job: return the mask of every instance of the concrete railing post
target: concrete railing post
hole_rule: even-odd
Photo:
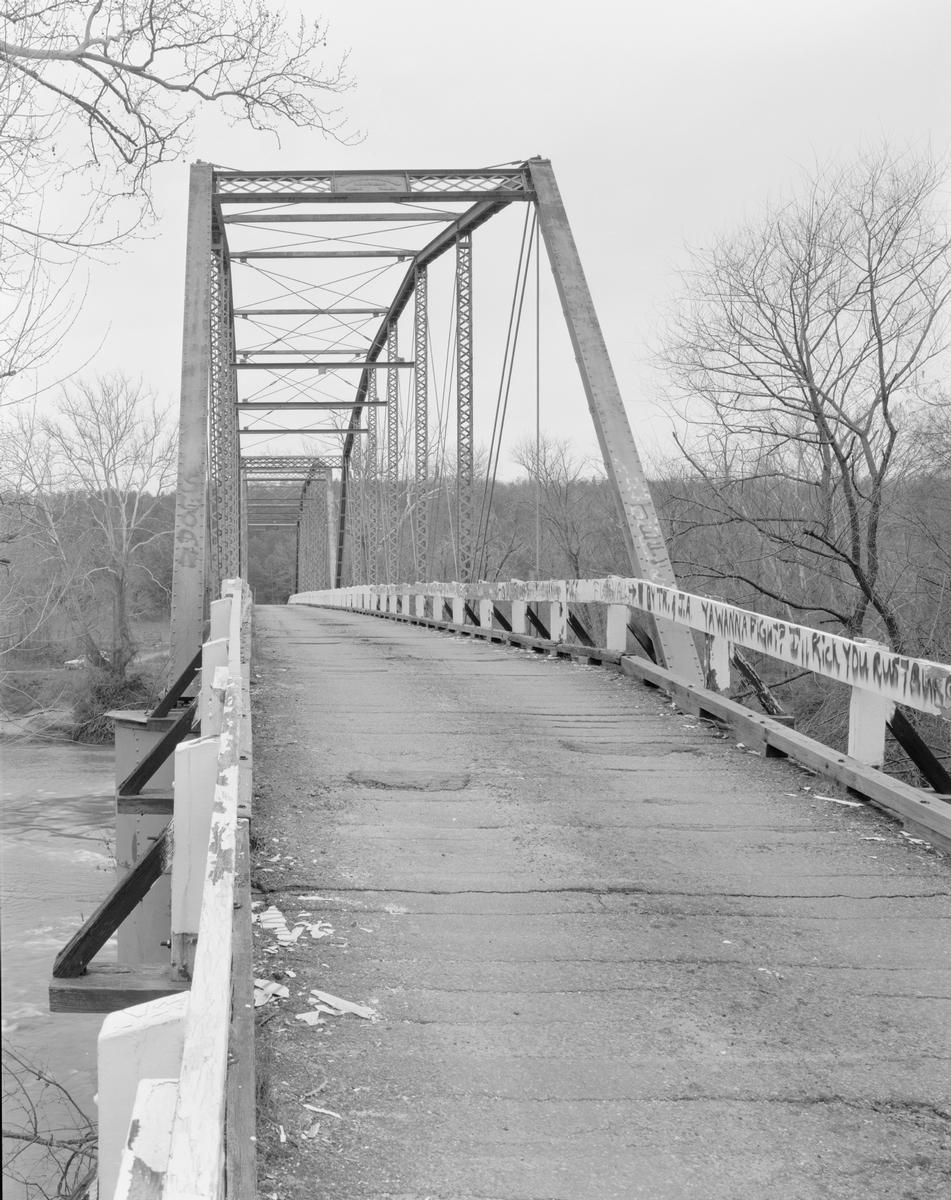
[[[452,616],[452,624],[461,625],[465,623],[465,601],[463,597],[459,595],[455,595],[451,598]]]
[[[494,604],[492,599],[480,598],[478,606],[479,623],[481,628],[493,629],[493,616]]]

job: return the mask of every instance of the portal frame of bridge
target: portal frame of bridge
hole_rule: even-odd
[[[347,368],[357,374],[352,394],[339,408],[349,414],[337,471],[335,542],[330,583],[340,585],[344,580],[353,490],[361,518],[370,509],[365,548],[356,553],[350,538],[350,564],[363,560],[370,583],[380,567],[393,584],[399,571],[399,531],[395,521],[386,529],[377,499],[385,499],[392,514],[400,488],[398,461],[398,374],[401,366],[414,367],[414,484],[426,490],[428,449],[423,429],[427,408],[426,278],[428,265],[447,252],[456,254],[456,361],[457,445],[456,532],[460,576],[469,583],[476,559],[473,538],[473,427],[472,232],[514,202],[533,204],[605,465],[617,503],[634,574],[666,587],[677,583],[551,164],[538,157],[512,166],[478,170],[254,171],[222,170],[201,162],[191,168],[186,258],[179,473],[176,512],[172,613],[172,668],[176,671],[201,635],[208,595],[216,593],[223,575],[247,575],[247,532],[254,485],[268,482],[297,487],[300,535],[304,497],[320,471],[327,480],[333,471],[320,456],[244,456],[240,453],[242,400],[238,388],[238,371],[250,369],[252,377],[292,370],[306,377]],[[281,257],[347,257],[344,252],[278,247],[268,252],[231,244],[244,219],[257,228],[286,221],[377,220],[387,215],[406,218],[399,205],[466,203],[462,212],[433,209],[419,215],[442,227],[419,249],[390,248],[386,255],[407,267],[388,305],[320,301],[305,306],[290,292],[291,306],[250,305],[234,308],[232,264]],[[235,331],[236,316],[251,320],[256,313],[341,314],[359,310],[380,319],[359,362],[328,360],[320,348],[295,349],[290,335],[275,338],[281,346],[241,347]],[[653,620],[652,639],[659,662],[686,679],[702,679],[699,660],[691,634],[659,617]],[[362,411],[375,398],[376,372],[386,370],[386,431],[380,488],[375,487],[376,454],[353,457],[361,432],[371,445],[381,440],[375,407]],[[397,323],[412,298],[415,302],[413,358],[401,364],[397,356]],[[415,521],[414,558],[417,568],[427,564],[429,529],[421,506]],[[257,425],[253,431],[279,437],[292,431]],[[255,355],[275,355],[286,348],[279,361],[256,362]],[[298,570],[309,562],[298,541]],[[260,205],[282,206],[280,212],[260,213]],[[353,247],[350,258],[366,256],[366,247]],[[254,212],[234,212],[232,206],[251,204]],[[390,214],[374,211],[380,204],[397,210]],[[305,521],[310,539],[314,522],[309,514]]]

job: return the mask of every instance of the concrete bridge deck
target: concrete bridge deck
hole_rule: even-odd
[[[951,1187],[951,942],[951,865],[872,812],[811,796],[837,794],[788,763],[753,756],[652,693],[612,672],[350,613],[291,607],[255,610],[255,885],[289,920],[328,921],[334,935],[276,951],[273,933],[256,927],[255,974],[280,976],[290,996],[258,1011],[260,1191],[284,1199],[572,1200],[589,1197],[866,1197],[945,1198]],[[312,987],[375,1008],[379,1020],[332,1016],[312,1027],[298,1020]]]

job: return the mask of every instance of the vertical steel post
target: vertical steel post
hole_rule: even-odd
[[[325,508],[326,552],[325,556],[326,566],[326,588],[337,587],[341,586],[342,580],[334,580],[335,560],[335,544],[336,522],[334,508],[334,494],[332,473],[328,470],[325,480]],[[351,548],[354,543],[351,538]]]
[[[310,506],[308,502],[308,492],[310,481],[303,483],[297,523],[296,583],[295,591],[300,592],[312,590],[309,549],[311,540],[310,533]]]
[[[415,578],[422,581],[428,578],[428,534],[429,520],[427,487],[428,483],[428,295],[427,272],[425,267],[417,267],[415,274],[414,333],[414,408],[415,430]]]
[[[535,158],[528,163],[535,194],[539,222],[598,440],[619,508],[634,574],[664,586],[677,586],[663,533],[657,516],[578,253],[551,166],[549,161]],[[690,630],[656,617],[657,642],[664,665],[686,679],[704,683],[703,674]]]
[[[399,434],[399,390],[398,369],[391,367],[387,369],[387,433],[385,503],[386,583],[396,583],[399,572],[398,502]],[[398,341],[397,322],[391,320],[387,327],[387,355],[389,361],[394,362],[398,359]]]
[[[472,249],[471,236],[463,235],[456,242],[456,381],[457,415],[457,557],[461,582],[471,582],[474,552],[473,449],[472,376]]]
[[[367,550],[366,555],[367,567],[365,579],[360,581],[372,584],[378,583],[379,542],[380,532],[379,507],[378,430],[377,408],[374,403],[377,399],[376,371],[371,370],[368,377],[367,398],[370,403],[367,409],[367,431],[364,476],[364,488],[367,510]]]
[[[185,289],[177,486],[176,495],[171,612],[171,650],[170,673],[174,679],[184,670],[202,643],[204,620],[208,390],[210,359],[210,305],[212,250],[212,207],[213,169],[210,164],[196,163],[190,169],[188,218],[186,240]]]
[[[209,501],[209,584],[212,595],[218,596],[222,579],[236,577],[239,573],[239,530],[237,396],[230,266],[222,230],[214,229],[213,234],[211,265],[211,337],[209,391],[209,444],[208,467]]]
[[[246,472],[240,471],[239,511],[239,576],[247,581],[248,563],[248,529],[247,524],[248,502],[248,485]]]

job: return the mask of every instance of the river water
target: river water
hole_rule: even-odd
[[[66,1086],[84,1110],[94,1118],[96,1038],[103,1019],[101,1015],[49,1014],[47,989],[54,956],[105,895],[114,882],[114,822],[113,749],[64,743],[0,741],[0,931],[2,935],[2,976],[0,998],[4,1044],[41,1065]]]

